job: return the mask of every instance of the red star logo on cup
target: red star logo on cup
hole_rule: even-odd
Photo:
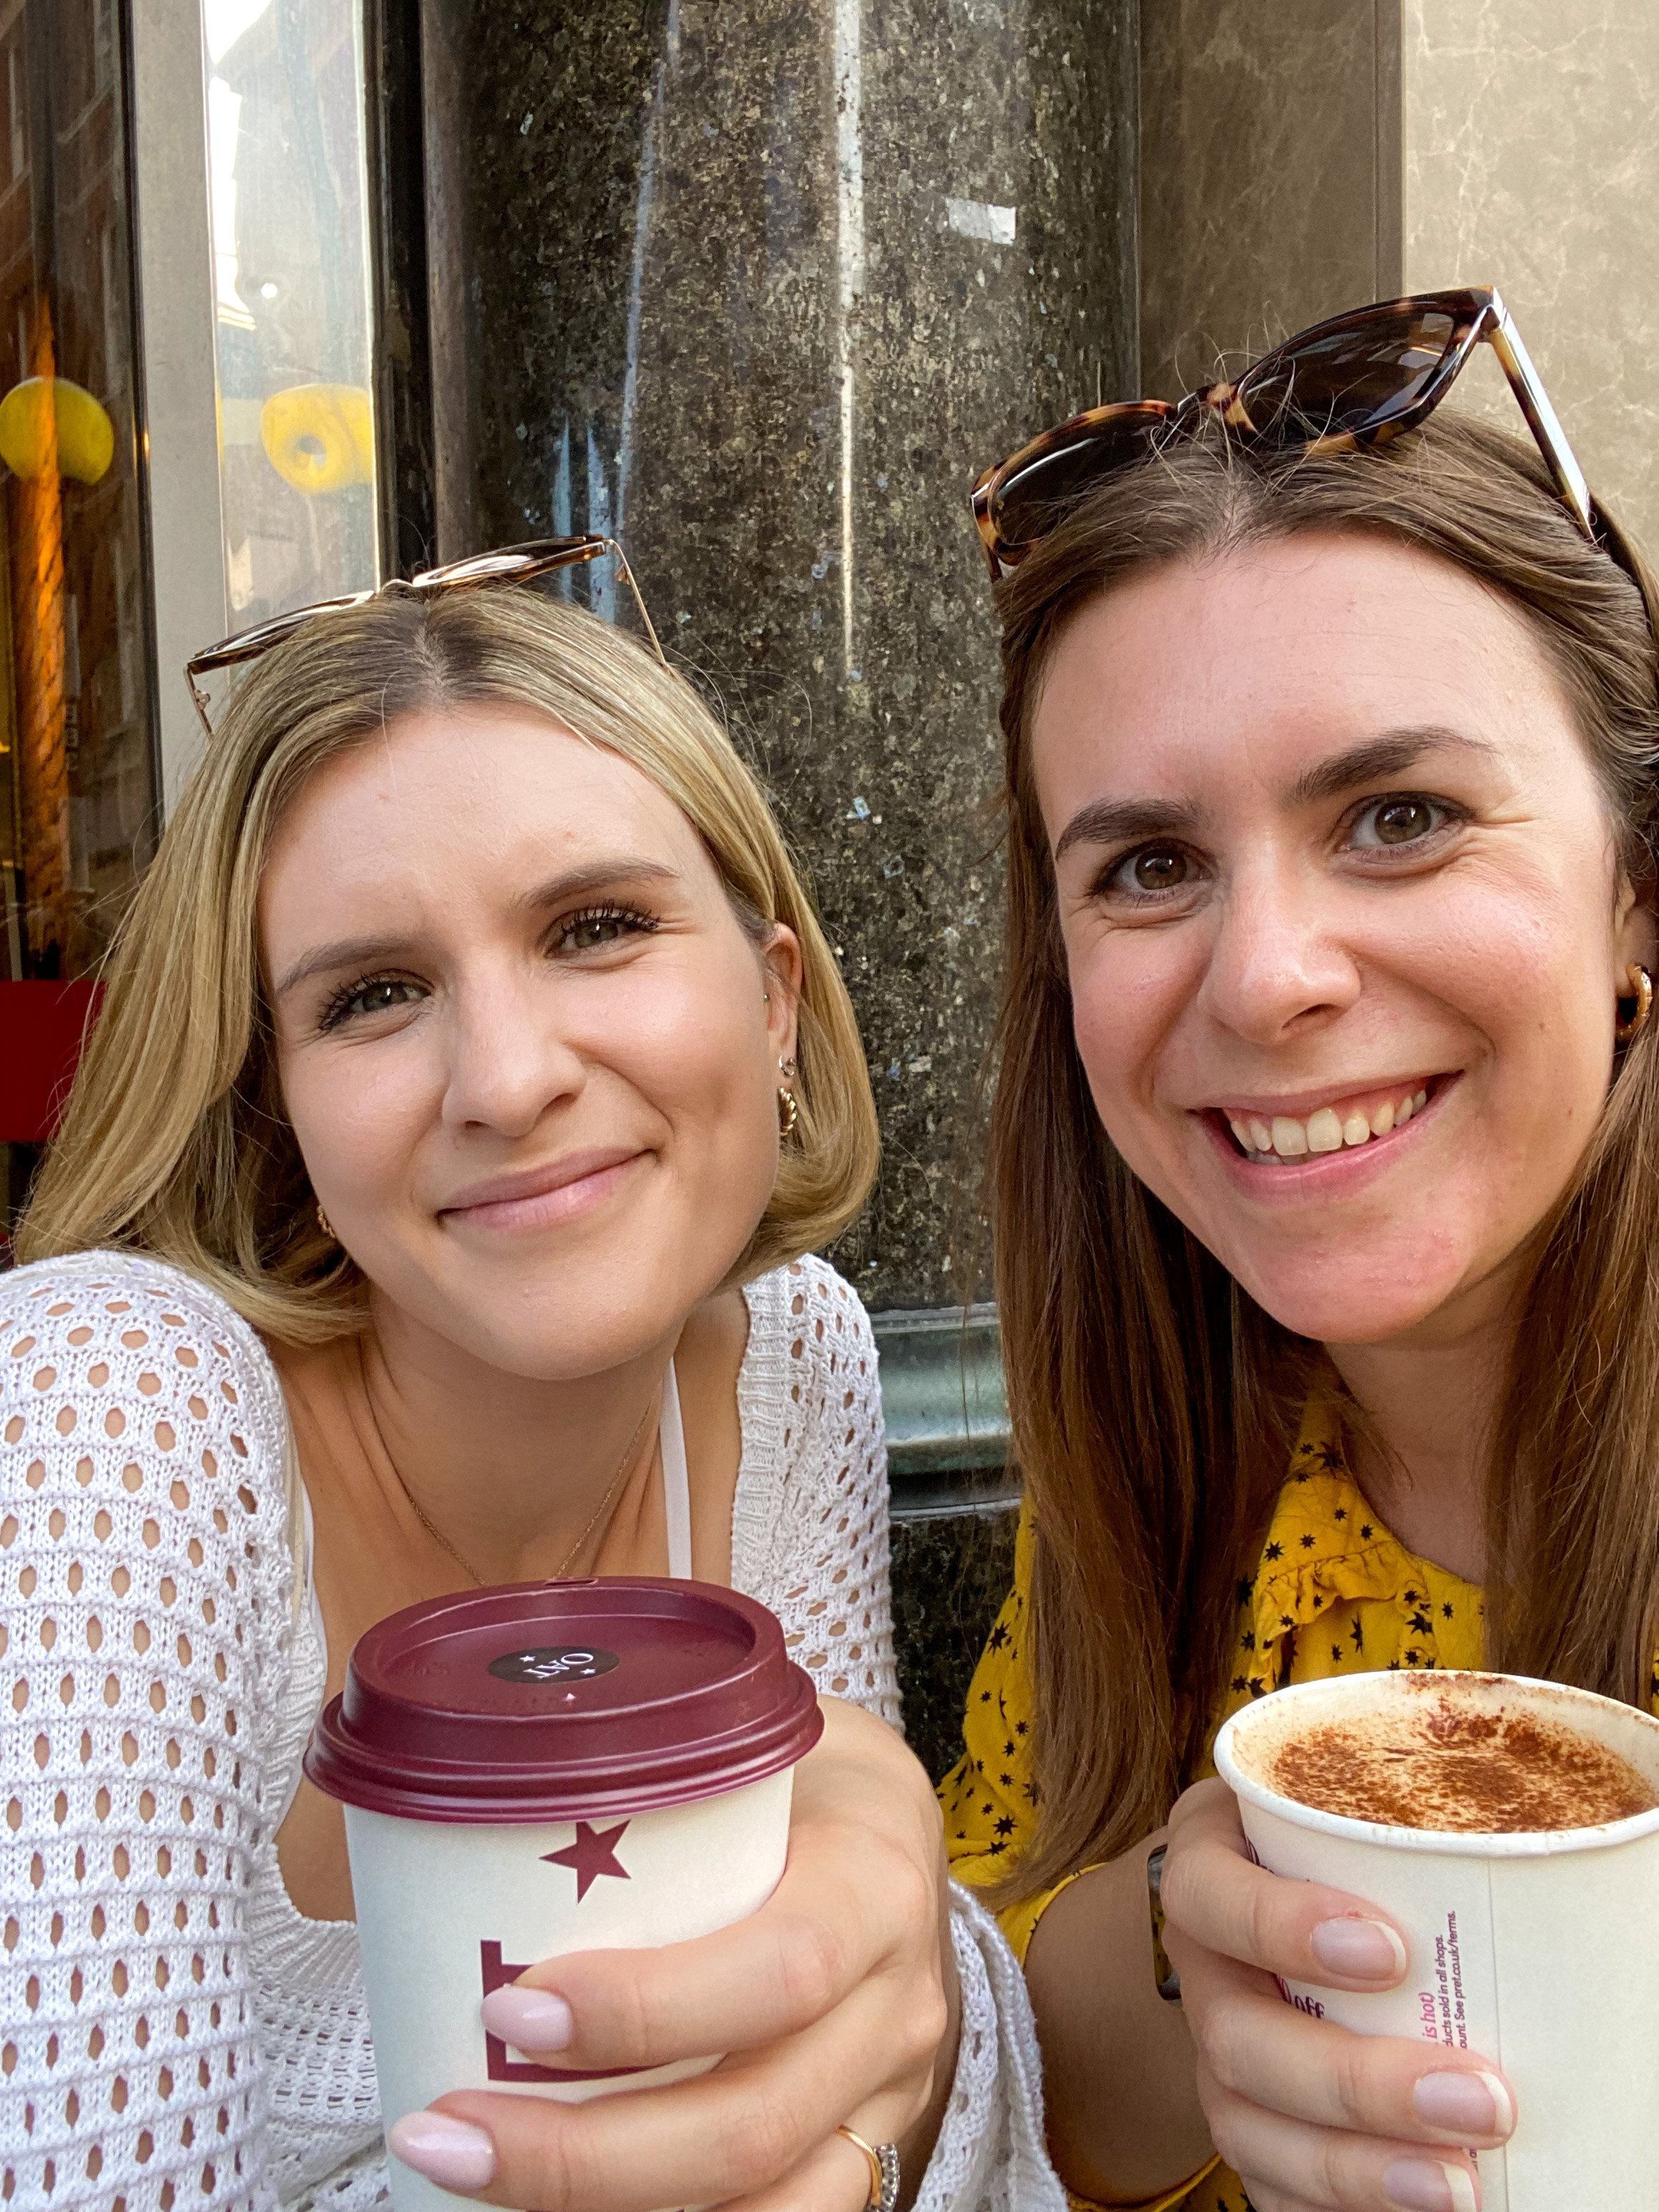
[[[603,1875],[626,1881],[631,1877],[616,1857],[616,1846],[629,1823],[626,1820],[603,1832],[581,1820],[575,1824],[575,1841],[564,1850],[543,1855],[543,1862],[571,1868],[577,1875],[577,1902],[581,1902],[595,1880]]]

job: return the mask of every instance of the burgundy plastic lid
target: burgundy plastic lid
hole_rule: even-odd
[[[319,1789],[353,1805],[415,1820],[464,1824],[524,1823],[652,1810],[722,1793],[793,1765],[816,1743],[823,1726],[811,1679],[787,1657],[779,1621],[759,1602],[726,1589],[681,1579],[605,1578],[503,1586],[428,1601],[391,1615],[364,1634],[351,1654],[343,1692],[323,1712],[304,1756],[305,1772]]]

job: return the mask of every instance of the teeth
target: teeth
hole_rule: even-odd
[[[1344,1143],[1342,1125],[1333,1109],[1327,1108],[1316,1110],[1309,1119],[1306,1125],[1306,1143],[1310,1152],[1318,1155],[1340,1150]]]
[[[1386,1101],[1368,1115],[1355,1107],[1342,1119],[1332,1107],[1318,1109],[1304,1121],[1285,1115],[1273,1116],[1271,1122],[1255,1115],[1228,1116],[1229,1125],[1240,1147],[1247,1154],[1280,1163],[1359,1146],[1403,1126],[1427,1104],[1426,1086],[1396,1101]]]

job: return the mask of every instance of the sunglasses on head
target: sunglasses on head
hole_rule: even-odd
[[[632,592],[644,629],[659,660],[668,665],[634,574],[617,541],[600,534],[586,533],[575,537],[533,541],[470,556],[422,572],[395,587],[421,594],[495,584],[516,584],[611,554],[619,575]],[[384,586],[296,608],[225,639],[194,656],[185,664],[185,673],[198,716],[210,738],[213,734],[209,713],[210,702],[198,680],[207,673],[250,662],[291,635],[315,614],[363,605],[388,586]]]
[[[1230,440],[1248,451],[1335,453],[1380,443],[1421,423],[1443,399],[1481,342],[1492,344],[1566,507],[1586,538],[1607,551],[1641,587],[1640,574],[1617,531],[1597,509],[1545,390],[1497,291],[1478,287],[1378,302],[1314,325],[1265,354],[1234,380],[1217,382],[1175,402],[1139,400],[1096,407],[1035,438],[978,477],[971,494],[973,513],[994,580],[1024,559],[1098,483],[1179,436],[1194,434],[1218,416]]]

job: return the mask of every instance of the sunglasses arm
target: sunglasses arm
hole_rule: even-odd
[[[1596,535],[1592,504],[1587,483],[1543,385],[1518,334],[1499,301],[1495,302],[1490,341],[1554,477],[1560,493],[1584,533],[1594,542]]]

